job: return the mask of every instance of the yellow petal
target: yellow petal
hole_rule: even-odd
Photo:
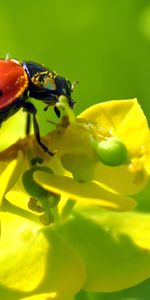
[[[20,158],[18,160],[16,159],[7,164],[7,165],[3,172],[1,173],[0,178],[0,204],[2,201],[4,196],[8,189],[9,189],[14,185],[18,175],[20,171],[20,160],[22,155],[20,152],[19,156]],[[3,163],[2,164],[3,166]]]
[[[35,296],[37,292],[37,298],[32,298],[44,300],[50,295],[50,299],[65,300],[72,299],[73,296],[80,290],[84,283],[86,278],[86,272],[83,260],[80,257],[63,238],[62,239],[52,226],[45,228],[21,217],[8,213],[1,213],[2,232],[0,242],[0,299],[19,299],[22,297],[13,297],[16,292],[26,292],[21,296]],[[6,298],[1,296],[2,290],[2,286],[5,288],[4,292],[9,293],[10,297]],[[69,275],[73,273],[73,277]]]
[[[23,300],[48,300],[46,299],[51,300],[57,300],[62,298],[59,298],[56,292],[52,292],[54,293],[49,293],[35,294],[35,295],[23,298],[20,299]]]
[[[1,236],[0,245],[0,266],[1,264],[0,273],[0,283],[6,287],[28,292],[36,288],[42,280],[45,273],[46,265],[46,256],[48,247],[48,243],[46,239],[43,235],[39,233],[40,226],[32,222],[26,221],[22,217],[18,218],[14,215],[9,213],[1,213],[2,232]]]
[[[95,180],[107,185],[114,190],[120,193],[127,195],[133,195],[138,193],[144,189],[148,181],[148,176],[144,169],[138,172],[130,172],[128,166],[124,165],[116,167],[111,167],[101,164],[103,163],[98,163],[95,169],[95,173],[94,178]]]
[[[131,152],[139,151],[139,148],[146,144],[150,139],[150,134],[146,118],[141,108],[136,99],[131,100],[115,100],[98,104],[95,105],[89,108],[79,115],[79,118],[83,118],[91,122],[95,123],[99,126],[108,130],[113,135],[115,135],[123,141],[127,147]]]
[[[25,135],[25,131],[24,129],[26,125],[26,116],[24,112],[23,111],[19,111],[13,116],[5,122],[2,124],[1,131],[1,137],[0,152],[14,143],[19,139],[24,137]]]
[[[136,202],[131,198],[126,197],[109,191],[103,187],[94,182],[84,183],[78,182],[70,178],[63,176],[58,176],[53,174],[49,174],[41,171],[36,171],[33,176],[34,176],[35,181],[45,189],[54,193],[68,197],[69,199],[88,202],[93,202],[103,207],[108,207],[114,209],[125,210],[129,210],[134,208],[136,204]]]

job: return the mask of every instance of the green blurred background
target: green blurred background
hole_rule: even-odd
[[[113,99],[127,99],[137,97],[145,112],[150,121],[150,0],[56,0],[31,1],[7,0],[1,0],[0,5],[0,55],[3,59],[7,54],[12,58],[16,58],[20,60],[31,60],[44,64],[72,81],[79,79],[80,83],[75,89],[73,97],[77,101],[75,110],[77,114],[92,104]],[[143,299],[146,300],[150,298],[150,282],[147,281],[141,285],[123,292],[108,294],[90,295],[89,299],[104,300],[110,299],[139,300]],[[49,110],[46,115],[41,104],[36,101],[38,108],[38,116],[42,133],[46,133],[47,129],[47,118],[51,119],[55,119],[53,112]]]
[[[11,57],[23,60],[32,60],[44,64],[62,75],[67,77],[72,81],[79,80],[80,84],[76,88],[74,94],[74,98],[77,102],[76,107],[77,114],[91,104],[112,99],[125,99],[137,97],[149,118],[150,114],[149,106],[150,100],[150,0],[144,0],[70,0],[42,0],[23,1],[15,0],[1,0],[0,5],[0,31],[1,57],[5,57],[7,53]]]

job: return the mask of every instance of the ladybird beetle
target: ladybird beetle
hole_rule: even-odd
[[[65,95],[67,98],[70,107],[73,108],[75,102],[71,99],[71,94],[73,90],[73,85],[71,85],[70,81],[58,75],[54,72],[44,66],[34,62],[26,61],[21,63],[14,59],[0,59],[0,125],[6,120],[14,114],[21,108],[25,109],[28,115],[26,133],[29,134],[30,124],[30,115],[33,119],[33,124],[35,137],[38,143],[43,150],[52,156],[53,154],[43,142],[41,141],[39,127],[36,117],[37,110],[33,104],[29,100],[30,97],[43,101],[47,106],[43,110],[47,110],[49,106],[53,106],[57,117],[60,117],[60,113],[56,105],[59,100],[59,95]]]

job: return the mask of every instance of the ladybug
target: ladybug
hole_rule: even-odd
[[[67,97],[68,103],[71,108],[73,108],[75,102],[72,100],[71,95],[73,88],[74,84],[71,85],[70,81],[58,75],[53,71],[40,64],[34,62],[28,61],[24,61],[20,63],[18,60],[12,59],[0,59],[0,125],[6,120],[13,115],[20,109],[23,108],[27,113],[27,124],[26,133],[29,134],[30,128],[30,119],[32,115],[33,120],[33,124],[35,137],[40,147],[46,152],[51,155],[54,155],[42,141],[41,142],[39,127],[36,117],[37,110],[33,104],[29,100],[30,97],[39,100],[43,101],[47,106],[43,109],[46,111],[49,106],[53,106],[57,117],[60,117],[60,112],[55,104],[59,102],[59,96],[64,95]]]

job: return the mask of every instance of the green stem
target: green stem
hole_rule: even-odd
[[[3,203],[2,208],[1,206],[1,211],[11,213],[21,217],[25,218],[38,224],[39,225],[41,225],[41,221],[40,223],[38,216],[37,215],[30,212],[17,206],[16,206],[8,201],[6,199]]]
[[[64,219],[70,215],[71,211],[72,213],[73,208],[76,203],[76,201],[75,200],[71,200],[69,199],[64,206],[62,212],[62,218],[64,218]]]
[[[67,98],[65,96],[61,95],[59,98],[59,101],[57,105],[59,107],[65,108],[64,109],[69,119],[69,123],[71,124],[75,124],[76,122],[76,118],[73,111],[70,107],[68,103]]]

